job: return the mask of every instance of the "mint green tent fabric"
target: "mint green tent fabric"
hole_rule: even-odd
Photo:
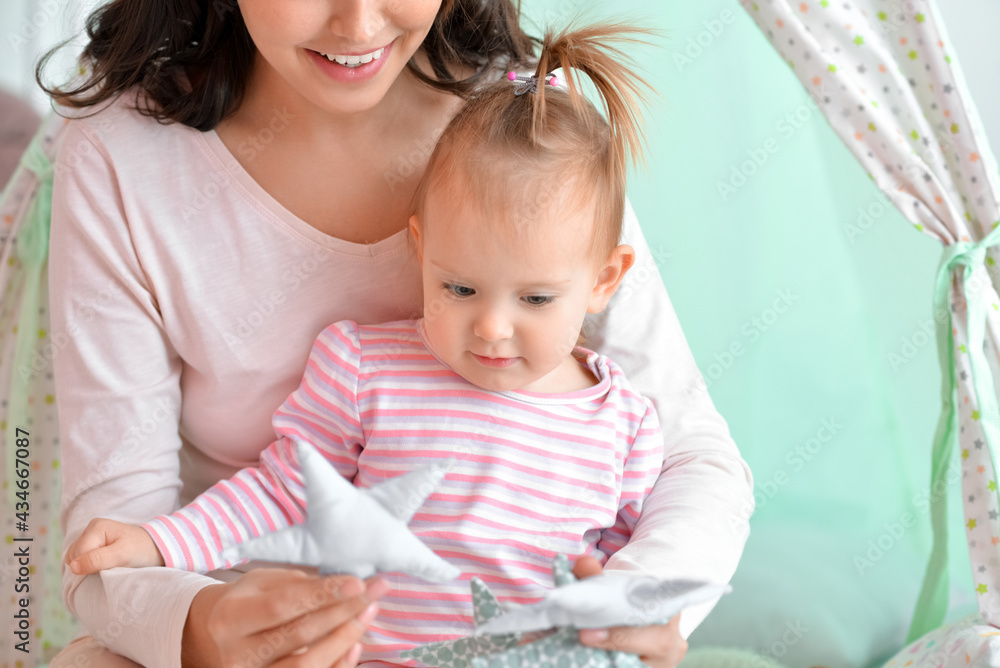
[[[930,511],[936,540],[909,637],[915,639],[943,623],[948,602],[946,491],[949,482],[961,478],[965,517],[963,534],[967,536],[980,612],[988,622],[1000,623],[1000,559],[1000,499],[997,494],[997,450],[1000,446],[1000,417],[991,365],[997,366],[998,353],[992,342],[1000,331],[1000,300],[986,266],[996,264],[1000,219],[1000,174],[959,68],[952,56],[933,1],[905,7],[881,0],[798,2],[770,0],[749,3],[747,10],[818,103],[828,121],[876,183],[915,228],[946,245],[934,291],[934,322],[943,378],[942,399],[945,406],[933,442]],[[961,448],[961,472],[951,466],[951,454]]]

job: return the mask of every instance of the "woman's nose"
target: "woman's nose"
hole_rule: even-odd
[[[358,48],[365,48],[372,45],[371,41],[384,27],[386,20],[383,10],[383,0],[331,0],[331,11],[330,28],[332,32],[353,43]]]
[[[494,342],[506,340],[512,337],[513,333],[513,325],[509,318],[504,317],[503,313],[498,310],[490,309],[482,312],[476,319],[473,326],[474,334],[478,337],[489,342]]]

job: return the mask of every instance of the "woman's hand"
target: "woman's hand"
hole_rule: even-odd
[[[188,613],[182,644],[182,665],[186,668],[237,668],[273,666],[284,668],[323,666],[354,668],[361,652],[360,637],[377,613],[378,607],[376,603],[389,589],[385,581],[377,577],[364,582],[349,576],[315,576],[293,569],[260,568],[250,571],[233,582],[205,587],[195,595]]]
[[[151,536],[142,527],[101,518],[97,518],[90,521],[84,531],[67,550],[64,560],[74,574],[85,575],[115,567],[152,567],[165,565],[163,558]]]
[[[632,653],[640,656],[641,661],[652,668],[675,668],[685,656],[688,646],[686,641],[679,633],[680,614],[673,617],[667,624],[618,627],[607,629],[588,629],[580,631],[580,642],[587,646]],[[578,579],[600,574],[603,570],[599,562],[591,557],[582,557],[575,562],[573,571]]]

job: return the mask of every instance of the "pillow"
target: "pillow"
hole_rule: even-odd
[[[964,668],[968,666],[1000,666],[1000,630],[984,621],[976,613],[937,629],[916,640],[893,657],[885,664],[885,668],[905,668],[909,666],[933,666],[937,668]]]

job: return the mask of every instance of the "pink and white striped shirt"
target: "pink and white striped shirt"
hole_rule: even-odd
[[[473,626],[469,578],[481,577],[503,602],[534,603],[552,586],[551,561],[560,552],[573,558],[591,553],[602,562],[626,543],[663,463],[662,437],[653,404],[631,389],[620,368],[608,358],[578,347],[577,353],[599,381],[594,387],[569,393],[493,392],[472,385],[441,362],[427,344],[419,319],[367,327],[343,320],[326,328],[314,342],[302,382],[273,416],[277,440],[262,453],[258,468],[247,468],[211,487],[186,507],[142,525],[152,536],[169,567],[202,572],[233,565],[219,557],[224,547],[304,520],[305,494],[291,436],[310,440],[346,478],[365,488],[438,459],[456,458],[457,463],[408,525],[425,544],[464,572],[456,581],[437,585],[400,574],[385,574],[393,589],[380,603],[380,613],[366,635],[361,660],[400,663],[399,653],[419,644],[469,635]]]

